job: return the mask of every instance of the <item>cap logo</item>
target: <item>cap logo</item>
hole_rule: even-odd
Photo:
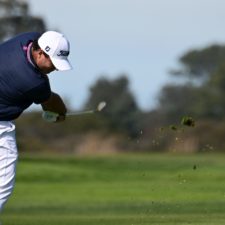
[[[51,48],[48,46],[46,46],[45,49],[48,53],[49,52]]]
[[[59,56],[68,56],[69,55],[69,51],[60,50],[60,52],[56,55]]]

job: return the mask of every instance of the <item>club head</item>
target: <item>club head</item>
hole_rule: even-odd
[[[106,104],[106,103],[107,102],[103,101],[99,103],[97,107],[97,111],[99,112],[103,110],[105,108]]]

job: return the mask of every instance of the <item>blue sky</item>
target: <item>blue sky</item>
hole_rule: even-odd
[[[52,89],[68,99],[73,109],[79,109],[84,103],[88,97],[89,93],[88,89],[100,76],[104,75],[113,79],[124,73],[128,74],[131,89],[135,96],[139,105],[143,109],[148,110],[155,106],[159,92],[162,86],[171,81],[168,71],[178,66],[178,58],[187,51],[192,48],[202,48],[214,43],[225,44],[225,0],[65,0],[61,1],[49,0],[29,0],[31,15],[42,16],[50,30],[58,29],[67,36],[71,43],[71,51],[70,60],[74,66],[74,70],[69,72],[55,72],[50,75]]]

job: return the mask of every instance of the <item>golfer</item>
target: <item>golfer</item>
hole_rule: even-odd
[[[47,74],[57,70],[61,71],[73,69],[68,60],[69,50],[70,49],[69,42],[63,34],[53,31],[48,31],[42,34],[34,32],[23,33],[1,44],[0,45],[0,212],[13,191],[16,169],[16,164],[18,155],[15,134],[15,126],[13,121],[20,116],[22,112],[32,104],[41,104],[43,110],[54,112],[59,115],[56,122],[59,122],[65,120],[66,108],[64,103],[59,95],[51,91],[49,80]]]

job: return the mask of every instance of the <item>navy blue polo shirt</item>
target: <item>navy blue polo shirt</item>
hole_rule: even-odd
[[[33,103],[39,104],[45,102],[50,97],[51,93],[50,85],[49,80],[46,74],[43,74],[27,60],[27,53],[24,47],[29,45],[32,41],[39,38],[40,34],[35,32],[30,32],[28,33],[24,33],[13,38],[5,42],[0,45],[0,121],[7,121],[16,119],[21,113]]]

